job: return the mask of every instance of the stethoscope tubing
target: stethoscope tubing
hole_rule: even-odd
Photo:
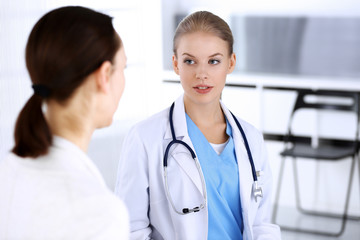
[[[189,145],[182,141],[176,139],[175,132],[173,124],[173,111],[175,103],[173,103],[170,108],[169,115],[169,119],[171,132],[172,136],[172,140],[168,145],[165,152],[164,156],[163,165],[165,167],[167,167],[167,161],[168,153],[172,145],[177,143],[182,145],[186,147],[189,151],[191,154],[193,159],[197,158],[196,157],[196,155]]]
[[[201,170],[201,167],[195,153],[189,145],[183,141],[176,139],[174,126],[173,123],[173,112],[175,103],[173,103],[170,108],[169,115],[169,119],[171,132],[172,136],[172,140],[167,146],[164,155],[163,163],[166,194],[174,211],[179,214],[184,215],[193,212],[197,212],[205,207],[207,203],[206,188],[204,177]],[[170,148],[175,144],[180,144],[186,147],[190,153],[195,163],[202,182],[202,189],[204,198],[204,202],[198,207],[190,208],[183,208],[182,212],[177,210],[174,205],[172,198],[169,191],[167,172],[168,161],[167,163]],[[239,129],[242,136],[249,160],[251,166],[254,183],[255,189],[254,196],[256,201],[258,196],[258,195],[262,196],[262,192],[261,188],[258,188],[257,181],[257,176],[256,171],[251,152],[245,133],[239,122],[232,112],[230,112],[236,124]]]
[[[167,168],[167,159],[168,153],[172,145],[177,143],[183,145],[188,149],[191,154],[193,159],[197,158],[195,153],[189,145],[182,141],[176,139],[175,132],[173,124],[173,111],[175,103],[173,103],[170,108],[169,115],[169,119],[171,132],[173,140],[169,143],[167,147],[164,155],[164,159],[163,166]],[[239,129],[242,136],[249,160],[251,166],[253,178],[254,182],[257,182],[257,176],[255,167],[253,159],[248,141],[245,133],[241,125],[235,116],[232,112],[230,112],[236,124]]]
[[[243,129],[239,122],[232,112],[230,112],[233,117],[233,118],[241,133],[247,153],[251,167],[252,171],[253,178],[254,182],[257,182],[257,176],[255,167],[251,152],[249,144],[247,140],[247,138]]]
[[[203,175],[201,171],[201,167],[195,153],[189,145],[183,141],[179,140],[176,139],[175,132],[173,124],[173,111],[175,103],[173,103],[170,108],[169,115],[170,126],[172,135],[172,140],[167,146],[164,155],[163,163],[164,171],[165,186],[166,190],[166,194],[174,211],[179,214],[184,215],[188,213],[194,212],[198,212],[199,211],[205,207],[207,203],[207,198],[205,181]],[[195,162],[201,181],[202,185],[202,189],[203,193],[204,201],[199,207],[191,208],[193,209],[185,208],[181,212],[176,209],[169,191],[167,172],[167,161],[169,152],[172,145],[176,144],[176,143],[184,146],[188,149],[191,154],[192,157]]]

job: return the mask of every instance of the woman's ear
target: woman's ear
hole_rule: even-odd
[[[236,57],[235,53],[232,53],[230,57],[229,65],[228,74],[232,73],[234,71],[236,64]]]
[[[104,61],[98,69],[98,70],[95,71],[95,76],[97,88],[101,91],[105,93],[108,93],[110,90],[110,78],[112,70],[112,65],[110,61]]]
[[[178,76],[179,74],[178,61],[176,56],[174,54],[172,57],[172,63],[174,71]]]

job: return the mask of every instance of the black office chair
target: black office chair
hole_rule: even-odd
[[[272,222],[276,223],[277,214],[285,162],[285,159],[293,159],[293,166],[296,202],[296,207],[301,213],[325,217],[342,218],[341,225],[339,232],[331,232],[307,229],[297,227],[281,226],[282,229],[298,232],[329,236],[340,236],[344,231],[347,219],[359,220],[360,216],[348,216],[347,212],[349,203],[351,188],[355,167],[355,162],[358,157],[359,113],[359,98],[358,93],[341,91],[322,91],[303,90],[297,90],[298,94],[293,110],[290,117],[288,128],[288,132],[284,139],[285,143],[285,149],[281,153],[281,157],[282,155],[279,177],[272,218]],[[349,158],[352,158],[345,203],[343,214],[332,214],[323,212],[304,209],[301,205],[300,198],[297,165],[297,158],[319,160],[336,161]],[[311,137],[294,135],[292,129],[293,121],[297,111],[302,109],[314,109],[317,111],[324,111],[353,112],[356,117],[356,131],[354,139],[350,140],[323,138],[318,138],[318,144],[316,147],[312,146],[312,141]],[[336,103],[328,101],[308,101],[309,96],[315,96],[315,100],[320,98],[335,97],[338,99],[344,98],[352,102],[348,104],[340,103]]]

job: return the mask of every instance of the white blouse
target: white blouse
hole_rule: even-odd
[[[129,230],[128,215],[125,206],[107,187],[98,169],[82,150],[72,143],[62,138],[54,136],[53,143],[47,155],[36,158],[21,158],[12,153],[5,159],[0,162],[0,239],[128,239]]]

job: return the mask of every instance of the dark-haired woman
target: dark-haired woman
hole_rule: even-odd
[[[7,158],[0,162],[0,239],[128,239],[128,218],[127,211],[123,203],[110,192],[98,170],[85,153],[94,129],[108,126],[111,122],[124,88],[124,71],[126,60],[123,44],[113,27],[111,17],[83,7],[63,7],[45,14],[34,26],[28,40],[26,48],[26,63],[34,92],[23,108],[17,120],[15,131],[15,146]]]

